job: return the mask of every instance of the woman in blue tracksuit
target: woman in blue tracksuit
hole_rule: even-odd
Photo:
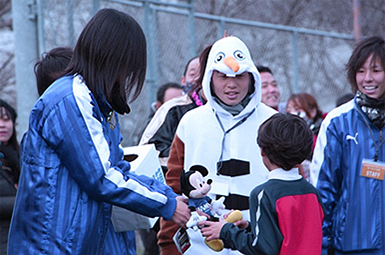
[[[112,9],[103,9],[94,16],[82,31],[74,51],[74,55],[68,67],[68,75],[55,81],[37,101],[31,112],[28,130],[24,136],[21,147],[21,174],[9,238],[9,254],[106,254],[135,254],[134,235],[129,233],[112,233],[111,214],[111,203],[147,216],[161,216],[182,225],[186,223],[190,215],[187,207],[170,188],[151,178],[130,173],[130,164],[123,160],[123,153],[120,143],[122,139],[117,114],[129,113],[130,109],[125,100],[131,95],[134,100],[141,91],[144,81],[146,65],[146,44],[143,32],[134,19],[128,15]],[[121,242],[132,243],[128,246]]]
[[[322,198],[326,211],[323,227],[323,243],[324,253],[331,245],[336,250],[336,254],[368,254],[385,255],[385,186],[384,181],[385,163],[385,40],[380,37],[370,37],[363,40],[355,47],[347,66],[348,78],[356,95],[354,99],[330,112],[322,123],[315,150],[312,164],[311,181],[317,188]]]

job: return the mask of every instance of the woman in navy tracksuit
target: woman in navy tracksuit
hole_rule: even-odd
[[[135,237],[132,231],[120,233],[113,232],[111,220],[111,208],[113,204],[150,217],[161,216],[182,225],[186,223],[190,215],[186,204],[176,199],[177,195],[167,186],[149,177],[138,176],[130,172],[130,164],[123,160],[123,151],[120,144],[122,138],[117,114],[129,113],[130,109],[126,102],[130,95],[135,99],[140,92],[144,81],[146,66],[146,44],[144,34],[140,27],[132,17],[124,13],[111,9],[103,9],[98,12],[85,27],[79,38],[71,61],[68,68],[68,75],[55,81],[37,101],[30,114],[29,128],[23,138],[21,146],[21,173],[9,238],[8,254],[135,254]]]

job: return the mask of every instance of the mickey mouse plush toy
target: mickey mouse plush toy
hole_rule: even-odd
[[[189,199],[188,204],[189,208],[192,213],[190,220],[186,225],[188,227],[193,227],[194,230],[198,230],[196,225],[197,221],[207,220],[205,216],[198,216],[197,210],[201,211],[210,216],[210,220],[218,221],[219,220],[213,216],[216,214],[221,215],[221,209],[224,209],[223,200],[220,199],[214,202],[207,194],[211,189],[212,179],[205,181],[204,177],[208,175],[208,170],[204,166],[198,165],[194,165],[187,171],[183,171],[180,177],[181,189],[182,193],[186,195]]]
[[[197,210],[202,211],[210,217],[209,220],[218,221],[219,219],[213,216],[216,214],[220,216],[225,208],[223,203],[224,201],[224,196],[217,200],[212,200],[207,194],[211,189],[212,179],[205,181],[204,177],[208,175],[208,170],[204,166],[198,165],[194,165],[187,171],[182,171],[180,178],[181,190],[189,199],[189,208],[191,211],[191,216],[186,225],[189,228],[198,229],[197,222],[207,220],[206,216],[202,216],[197,213]],[[221,251],[224,245],[222,240],[219,239],[208,242],[205,240],[206,244],[212,249],[216,251]],[[233,211],[226,219],[227,222],[233,222],[242,219],[242,213],[239,211]]]

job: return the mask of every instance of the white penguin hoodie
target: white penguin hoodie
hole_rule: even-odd
[[[228,201],[232,200],[231,204],[225,204],[227,209],[241,209],[245,219],[249,219],[248,210],[248,197],[252,189],[266,180],[268,172],[262,161],[259,147],[256,141],[259,126],[276,111],[261,102],[261,86],[260,75],[251,58],[248,48],[239,38],[232,36],[222,38],[214,43],[209,54],[202,85],[204,94],[207,100],[205,105],[189,111],[181,119],[171,148],[167,176],[167,182],[176,192],[180,192],[179,176],[182,170],[187,171],[193,165],[201,164],[209,170],[209,175],[205,178],[213,180],[211,191],[208,195],[215,199],[224,195]],[[213,96],[210,86],[214,69],[230,77],[234,77],[246,71],[252,74],[254,81],[254,89],[251,95],[247,95],[249,102],[239,113],[233,116],[230,112],[224,109]],[[210,254],[210,249],[201,241],[203,240],[200,234],[195,235],[189,232],[192,245],[186,254]],[[233,201],[244,201],[239,205]],[[228,250],[223,250],[224,254],[230,254]]]

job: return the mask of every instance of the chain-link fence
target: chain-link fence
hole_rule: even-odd
[[[121,117],[122,131],[125,138],[123,145],[133,145],[138,142],[140,134],[149,120],[143,116],[148,115],[150,103],[155,100],[156,91],[159,85],[168,82],[179,82],[186,63],[189,59],[196,55],[206,46],[223,36],[225,29],[229,35],[238,36],[248,45],[255,63],[269,66],[273,71],[280,87],[282,100],[285,101],[291,93],[308,92],[315,96],[322,110],[329,111],[334,107],[336,98],[341,95],[351,90],[347,82],[344,68],[352,49],[354,43],[353,36],[256,22],[249,20],[241,20],[195,12],[194,0],[164,1],[136,0],[132,1],[116,0],[96,0],[92,1],[76,0],[56,1],[40,0],[37,13],[40,20],[38,29],[39,35],[39,51],[47,51],[56,46],[74,46],[77,37],[86,23],[99,8],[114,8],[132,15],[144,29],[146,35],[148,47],[148,65],[145,89],[137,101],[133,103],[131,115]]]

